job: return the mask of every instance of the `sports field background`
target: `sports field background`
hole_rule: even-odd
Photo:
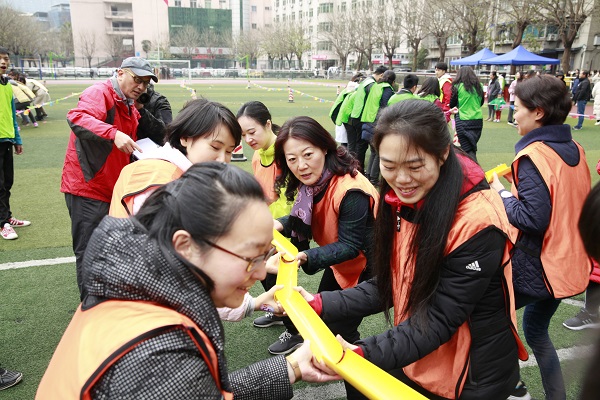
[[[72,256],[69,218],[63,196],[59,191],[62,166],[69,133],[65,117],[67,111],[76,105],[79,92],[90,84],[82,82],[74,83],[48,81],[48,88],[53,99],[64,99],[46,107],[48,121],[36,129],[30,126],[21,129],[25,153],[15,157],[15,183],[12,190],[11,207],[16,217],[33,221],[31,227],[17,228],[18,240],[0,242],[0,268],[7,263]],[[78,303],[74,263],[16,269],[0,270],[0,366],[21,371],[24,375],[22,383],[0,394],[1,399],[32,399],[40,379],[56,346]],[[181,81],[156,84],[156,90],[168,96],[175,115],[192,95],[193,88],[199,96],[222,102],[234,112],[246,101],[259,100],[265,103],[273,115],[273,122],[280,125],[290,116],[307,115],[319,120],[332,134],[334,128],[327,114],[336,95],[337,86],[346,83],[334,81],[253,81],[249,89],[246,79],[226,81],[193,81],[181,86]],[[226,323],[226,348],[230,371],[269,356],[266,349],[282,331],[281,327],[258,329],[251,326],[252,318],[239,323]],[[487,170],[501,163],[510,163],[514,155],[514,144],[520,138],[514,128],[506,124],[507,111],[504,110],[501,123],[485,122],[477,156],[482,167]],[[597,331],[571,332],[560,325],[578,311],[577,305],[562,303],[551,325],[551,335],[557,349],[568,349],[593,342]],[[585,148],[593,184],[599,180],[594,168],[600,156],[600,127],[587,119],[582,130],[574,133],[574,137]],[[576,399],[585,360],[563,361],[563,373],[567,382],[569,399]],[[537,366],[522,368],[522,375],[534,398],[543,398]],[[383,315],[376,315],[364,321],[360,329],[362,336],[376,334],[386,329]],[[313,292],[316,288],[321,274],[308,277],[301,273],[299,282]],[[288,101],[288,84],[294,89],[294,103]],[[252,169],[248,161],[236,165],[248,171]],[[244,154],[250,159],[253,151],[245,145]],[[261,291],[258,284],[253,290],[254,296]],[[569,118],[566,122],[574,125],[577,120]],[[301,389],[306,385],[302,383],[295,387]],[[323,398],[313,393],[312,398]]]

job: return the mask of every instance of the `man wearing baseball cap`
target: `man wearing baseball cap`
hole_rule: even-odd
[[[137,57],[131,57],[124,60],[121,66],[111,78],[104,82],[97,83],[83,91],[76,107],[67,113],[67,118],[71,131],[62,173],[61,192],[65,193],[65,198],[71,221],[71,231],[76,262],[77,280],[82,301],[85,296],[81,268],[84,252],[92,232],[104,216],[108,214],[113,188],[123,167],[130,163],[130,154],[135,150],[141,150],[135,142],[138,138],[138,126],[145,126],[144,133],[148,138],[162,122],[153,117],[149,112],[141,111],[143,105],[136,102],[139,96],[144,93],[151,80],[159,81],[147,60]]]

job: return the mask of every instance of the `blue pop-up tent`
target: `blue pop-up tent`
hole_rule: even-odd
[[[451,61],[450,62],[451,65],[474,65],[487,64],[487,60],[498,56],[487,48],[484,48],[478,52],[469,56],[459,59]]]
[[[511,51],[505,54],[485,60],[485,64],[494,65],[537,65],[556,64],[560,64],[560,60],[551,58],[543,57],[532,53],[526,50],[523,46],[520,45]]]

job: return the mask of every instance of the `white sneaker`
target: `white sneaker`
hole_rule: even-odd
[[[600,125],[600,120],[598,120],[595,124],[596,126],[599,125]]]
[[[0,233],[3,239],[10,240],[17,239],[18,237],[17,233],[15,231],[11,226],[9,223],[5,223]]]

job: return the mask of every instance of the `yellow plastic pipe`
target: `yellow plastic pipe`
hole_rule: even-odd
[[[486,172],[485,173],[485,177],[487,181],[487,182],[491,182],[493,179],[493,174],[495,173],[500,177],[508,174],[511,173],[511,167],[506,165],[507,164],[503,163],[492,169]]]
[[[298,292],[292,289],[297,286],[297,277],[298,265],[295,258],[298,253],[297,248],[275,229],[273,243],[281,255],[276,285],[283,285],[283,288],[275,293],[275,298],[282,306],[304,339],[309,340],[313,354],[317,360],[322,361],[353,386],[369,399],[393,399],[420,400],[426,398],[365,359],[352,351],[345,351],[335,337],[322,320]]]

